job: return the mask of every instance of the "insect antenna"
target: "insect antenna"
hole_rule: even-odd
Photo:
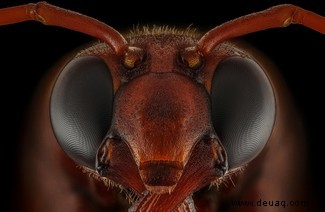
[[[32,3],[19,6],[0,9],[0,26],[22,22],[31,20],[38,21],[46,25],[50,25],[65,28],[86,34],[98,39],[104,42],[112,48],[116,55],[121,55],[127,50],[128,44],[125,38],[121,34],[111,27],[102,22],[88,16],[52,5],[45,2],[40,2],[36,3]]]
[[[325,35],[325,18],[317,14],[299,7],[292,5],[287,4],[283,4],[255,13],[240,17],[231,21],[225,23],[212,29],[202,36],[198,43],[197,50],[203,55],[208,55],[216,46],[224,41],[244,35],[255,32],[260,31],[271,28],[276,28],[289,26],[291,24],[300,24],[319,32]]]

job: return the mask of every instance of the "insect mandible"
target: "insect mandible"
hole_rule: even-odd
[[[113,190],[106,191],[106,185],[121,187],[132,202],[131,211],[184,211],[203,210],[206,196],[194,195],[211,183],[217,186],[247,163],[254,164],[254,160],[267,144],[270,153],[284,133],[280,127],[284,123],[290,123],[281,116],[287,111],[284,95],[275,75],[266,68],[263,62],[258,61],[254,53],[246,52],[244,48],[227,40],[246,34],[264,29],[286,26],[292,23],[302,24],[324,34],[325,30],[324,18],[303,9],[289,5],[282,5],[228,22],[213,29],[200,37],[190,30],[176,30],[161,27],[139,29],[125,37],[109,26],[88,17],[41,2],[12,8],[2,9],[0,13],[0,24],[9,24],[29,20],[36,20],[48,25],[59,26],[81,32],[99,39],[103,42],[95,44],[75,54],[60,64],[45,81],[38,108],[40,113],[35,122],[35,129],[43,128],[42,133],[34,142],[36,146],[40,145],[52,153],[38,156],[42,163],[38,164],[26,153],[26,163],[35,166],[29,173],[46,177],[48,181],[35,187],[35,192],[28,192],[34,184],[27,180],[23,185],[25,189],[25,201],[31,211],[44,211],[48,204],[40,199],[55,195],[62,200],[61,204],[73,210],[79,208],[94,210],[95,205],[103,205],[108,208],[126,208],[125,204]],[[59,186],[62,190],[45,195],[49,184]],[[217,191],[206,192],[218,199]],[[51,178],[51,171],[63,173]],[[81,166],[76,169],[74,161]],[[45,193],[43,197],[38,197],[39,193]],[[44,171],[44,165],[51,167]],[[72,190],[72,184],[79,188]],[[83,171],[91,174],[90,178]],[[245,179],[238,179],[238,184]]]

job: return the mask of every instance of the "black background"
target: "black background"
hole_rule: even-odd
[[[13,173],[14,168],[13,163],[17,155],[19,133],[23,117],[32,94],[40,79],[55,62],[62,56],[80,45],[93,40],[89,36],[57,27],[48,27],[36,22],[27,22],[14,25],[0,27],[0,68],[1,90],[1,174],[2,194],[9,196],[10,188],[14,182]],[[252,44],[269,56],[280,69],[294,97],[297,106],[304,120],[308,138],[309,158],[309,171],[312,177],[316,191],[319,195],[323,190],[324,184],[322,180],[325,176],[320,171],[324,161],[324,155],[322,147],[324,127],[324,86],[325,82],[322,77],[325,70],[325,36],[303,27],[294,25],[287,28],[274,29],[243,36],[243,39]],[[321,14],[325,17],[325,9],[321,0],[307,1],[283,1],[279,0],[265,1],[236,1],[232,0],[220,1],[203,1],[170,2],[157,0],[150,3],[143,3],[139,0],[130,2],[122,1],[114,1],[78,0],[53,1],[49,0],[50,3],[91,16],[102,21],[123,32],[137,24],[165,24],[185,27],[191,24],[204,32],[215,26],[232,19],[252,12],[259,11],[274,5],[284,3],[292,3]],[[0,8],[27,3],[31,1],[11,1],[0,1]],[[5,198],[0,207],[5,207],[9,201]],[[9,185],[9,189],[5,189],[4,185]]]

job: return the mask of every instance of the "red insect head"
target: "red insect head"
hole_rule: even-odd
[[[262,67],[247,54],[227,41],[232,38],[264,29],[287,26],[292,23],[304,25],[325,34],[325,22],[323,17],[292,5],[280,5],[261,12],[242,17],[214,28],[202,36],[190,30],[176,30],[163,27],[137,29],[125,37],[111,27],[89,17],[41,2],[0,10],[0,25],[30,20],[36,20],[48,25],[58,26],[81,32],[99,39],[104,43],[96,44],[82,51],[69,61],[59,74],[53,87],[50,106],[51,125],[58,142],[65,152],[75,161],[104,181],[110,181],[135,194],[130,211],[193,211],[195,208],[192,196],[194,192],[220,179],[230,170],[246,164],[255,158],[264,147],[272,131],[276,113],[276,95]],[[247,83],[243,87],[237,86],[230,89],[224,83],[228,80],[234,80],[235,84]],[[236,114],[233,109],[239,107],[243,109],[241,114]],[[243,70],[232,72],[240,66]],[[258,103],[256,99],[263,99]],[[256,94],[250,95],[253,90]]]

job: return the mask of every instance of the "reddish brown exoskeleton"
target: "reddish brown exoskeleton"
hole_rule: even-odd
[[[25,136],[25,151],[21,159],[22,180],[20,188],[21,198],[20,209],[26,211],[85,211],[118,210],[143,211],[216,211],[220,209],[229,210],[282,210],[274,207],[235,207],[230,205],[231,200],[278,200],[286,201],[306,199],[305,165],[296,163],[291,159],[299,157],[304,161],[304,145],[299,124],[282,81],[265,60],[239,43],[228,42],[229,39],[268,28],[288,26],[293,23],[301,24],[325,34],[325,20],[321,16],[292,5],[281,5],[228,22],[211,30],[202,36],[190,30],[174,30],[167,27],[137,29],[125,37],[110,27],[94,19],[41,2],[0,10],[0,25],[30,20],[36,20],[48,25],[60,26],[90,35],[102,41],[72,55],[57,65],[42,83],[34,107],[33,124],[29,126]],[[120,187],[131,202],[131,206],[113,189],[107,190],[108,185]],[[312,210],[307,207],[292,208],[288,210]],[[223,182],[237,184],[225,189]],[[215,185],[219,189],[206,189],[210,185]],[[286,166],[277,167],[285,160]]]

